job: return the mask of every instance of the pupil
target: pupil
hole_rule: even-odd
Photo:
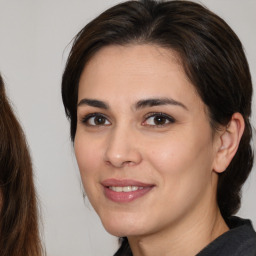
[[[161,125],[165,124],[166,118],[164,117],[158,116],[154,118],[154,121],[156,125]]]
[[[105,118],[103,117],[97,117],[95,120],[95,124],[97,125],[101,125],[105,123]]]

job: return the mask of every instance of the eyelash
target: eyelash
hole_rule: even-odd
[[[175,123],[176,120],[172,117],[164,113],[160,112],[153,112],[155,113],[150,113],[146,115],[145,121],[143,121],[142,125],[146,126],[159,127],[163,127],[169,125],[173,123]],[[154,125],[150,124],[146,124],[145,122],[151,118],[156,118],[158,117],[166,119],[164,120],[169,122],[162,124],[152,124]]]
[[[88,126],[106,126],[106,124],[101,124],[103,125],[97,124],[99,125],[95,124],[96,125],[89,124],[90,119],[93,118],[97,117],[99,118],[103,118],[104,120],[109,122],[109,124],[107,124],[107,126],[111,124],[108,120],[108,118],[104,115],[100,113],[92,113],[90,114],[89,114],[82,118],[81,122]]]
[[[142,123],[143,126],[158,127],[162,127],[175,123],[176,120],[172,117],[164,113],[159,112],[155,112],[153,113],[149,113],[145,116],[145,120]],[[97,127],[102,126],[107,126],[111,125],[111,123],[106,116],[100,113],[90,113],[81,119],[81,122],[86,125],[89,126],[93,127],[93,126]],[[151,118],[156,118],[158,117],[162,118],[166,121],[165,122],[164,124],[147,124],[146,122]],[[108,122],[108,124],[89,124],[90,119],[93,118],[97,118],[95,117],[102,118],[104,122]],[[166,122],[167,120],[167,124]]]

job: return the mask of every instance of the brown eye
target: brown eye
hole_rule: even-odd
[[[99,117],[95,117],[93,122],[94,122],[95,125],[104,125],[106,121],[106,118],[101,116],[97,116]]]
[[[148,117],[146,119],[143,123],[143,125],[150,126],[164,126],[175,122],[175,120],[170,116],[165,114],[159,113],[155,113],[157,114],[152,114]]]
[[[109,125],[111,124],[106,117],[100,114],[95,113],[97,114],[92,114],[87,116],[84,118],[83,118],[82,122],[89,126],[104,126]]]
[[[158,116],[154,117],[153,121],[155,125],[163,125],[168,121],[165,117],[161,116]]]

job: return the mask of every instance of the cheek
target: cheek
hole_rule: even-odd
[[[211,165],[212,157],[210,144],[207,139],[201,140],[192,140],[187,137],[176,137],[176,139],[173,138],[172,142],[167,143],[163,141],[159,147],[156,143],[153,150],[149,151],[150,156],[149,158],[154,170],[157,170],[158,174],[159,188],[159,193],[157,202],[158,206],[157,209],[164,209],[164,214],[167,219],[172,217],[174,220],[185,213],[189,212],[189,209],[194,209],[196,205],[203,201],[205,195],[211,193],[212,189]],[[156,212],[157,216],[160,213]]]
[[[79,132],[76,137],[75,136],[74,147],[76,158],[80,172],[81,178],[84,185],[85,190],[87,191],[88,184],[91,184],[92,179],[95,178],[95,173],[100,169],[99,166],[101,156],[101,152],[100,152],[96,142],[90,144],[90,140],[84,136],[80,136]]]
[[[92,140],[89,136],[85,136],[82,132],[78,130],[74,141],[74,148],[77,161],[81,172],[87,172],[87,170],[92,170],[95,168],[91,168],[98,163],[99,163],[99,159],[101,155],[100,148],[98,144],[97,140]]]
[[[148,151],[148,158],[155,170],[159,172],[162,182],[166,184],[166,189],[177,188],[180,190],[185,191],[184,187],[196,187],[195,184],[199,185],[210,181],[210,178],[213,160],[212,142],[210,133],[205,132],[206,136],[202,136],[201,132],[190,130],[192,131],[181,134],[176,133],[167,140],[162,141],[158,143],[156,141],[152,150]]]
[[[154,148],[148,152],[150,161],[155,165],[155,169],[159,170],[163,170],[163,172],[169,172],[171,169],[173,173],[177,172],[180,173],[182,169],[189,167],[198,166],[209,163],[209,158],[211,158],[211,150],[208,142],[204,142],[194,141],[190,139],[183,138],[179,139],[177,138],[169,141],[164,141],[159,143],[155,143]]]
[[[87,138],[83,135],[84,136],[78,136],[81,134],[77,133],[74,143],[75,154],[79,169],[81,178],[86,195],[97,213],[98,206],[100,205],[98,201],[99,200],[98,196],[103,192],[99,183],[99,170],[101,170],[100,163],[102,158],[101,153],[98,146],[96,142],[91,142],[89,138]]]

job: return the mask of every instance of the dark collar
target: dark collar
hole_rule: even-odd
[[[196,256],[256,256],[256,234],[253,228],[250,220],[242,219],[238,217],[231,217],[226,220],[226,222],[229,227],[231,229],[216,239],[207,246],[200,252]]]

